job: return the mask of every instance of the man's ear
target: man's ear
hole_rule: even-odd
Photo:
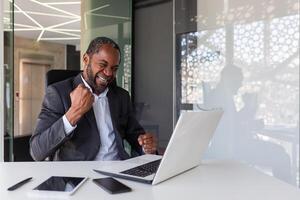
[[[84,69],[89,63],[89,56],[86,52],[85,54],[84,52],[83,59]]]

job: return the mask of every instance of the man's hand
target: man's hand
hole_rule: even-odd
[[[71,106],[67,112],[66,115],[66,117],[71,124],[72,125],[74,126],[85,113],[90,110],[92,106],[94,101],[94,97],[90,90],[83,85],[84,84],[79,84],[70,94],[71,102]]]
[[[143,147],[144,152],[147,154],[154,154],[156,152],[157,148],[157,140],[155,136],[153,135],[155,134],[150,133],[146,133],[144,134],[139,136],[138,139],[139,144]]]

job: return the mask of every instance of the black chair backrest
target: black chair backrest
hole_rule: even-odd
[[[63,70],[56,69],[52,70],[49,70],[46,74],[46,86],[48,86],[56,82],[58,82],[77,75],[81,72],[83,71],[79,70]]]

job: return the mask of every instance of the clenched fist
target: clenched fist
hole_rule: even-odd
[[[145,134],[139,136],[138,139],[139,144],[142,146],[143,150],[146,154],[155,154],[155,153],[157,149],[157,138],[153,135],[155,134],[149,133],[146,132]]]
[[[90,110],[92,106],[94,101],[94,97],[90,90],[82,84],[79,84],[70,94],[71,102],[71,106],[67,112],[66,115],[66,117],[71,124],[72,125],[74,126],[85,113]]]

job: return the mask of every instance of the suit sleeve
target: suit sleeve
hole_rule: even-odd
[[[37,161],[41,161],[50,156],[53,156],[57,150],[72,134],[67,136],[64,129],[64,125],[62,117],[65,113],[65,111],[62,100],[58,92],[55,87],[49,86],[46,91],[46,95],[45,96],[42,104],[42,108],[37,120],[37,124],[33,134],[30,139],[30,153],[33,159]]]

